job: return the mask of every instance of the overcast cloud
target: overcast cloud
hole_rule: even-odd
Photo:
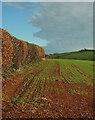
[[[95,0],[2,0],[0,1],[7,2],[93,2]]]
[[[29,23],[42,29],[41,30],[41,31],[35,34],[36,37],[41,38],[44,40],[47,40],[48,45],[44,47],[46,53],[62,52],[73,51],[78,50],[84,48],[93,48],[93,3],[89,2],[88,3],[86,2],[64,2],[42,2],[38,3],[40,6],[40,10],[35,7],[34,8],[34,3],[30,4],[31,3],[23,3],[17,2],[13,3],[9,2],[4,3],[8,6],[14,7],[18,9],[28,9],[31,13],[32,16],[30,21]],[[33,6],[32,8],[31,10],[31,6]],[[33,15],[32,13],[33,11]],[[36,7],[36,4],[35,5]]]
[[[31,6],[31,4],[23,2],[23,5],[22,2],[5,2],[5,5],[19,9],[24,9],[32,7]]]
[[[78,50],[82,48],[92,48],[93,46],[93,3],[79,3],[75,2],[77,3],[40,3],[41,6],[41,10],[36,12],[35,15],[33,15],[31,20],[30,23],[38,27],[42,28],[42,31],[39,32],[34,35],[43,39],[46,39],[49,43],[45,49],[46,53],[60,52],[69,51]]]

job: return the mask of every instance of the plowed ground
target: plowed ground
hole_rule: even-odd
[[[27,70],[25,71],[20,71],[10,78],[7,78],[6,82],[4,82],[2,88],[3,94],[2,99],[3,97],[3,106],[2,110],[3,114],[3,119],[8,118],[12,118],[12,120],[15,118],[18,119],[23,118],[36,118],[36,119],[40,118],[44,119],[51,118],[55,119],[58,118],[64,120],[65,118],[69,118],[78,119],[82,118],[86,119],[91,118],[93,119],[93,63],[92,61],[72,60],[66,60],[48,59],[46,60],[41,62],[37,65],[36,65],[31,68],[27,68]]]

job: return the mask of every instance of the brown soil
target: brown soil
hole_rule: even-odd
[[[74,83],[68,84],[65,77],[64,77],[64,81],[61,81],[61,78],[65,75],[61,76],[60,71],[60,67],[59,63],[56,63],[56,64],[51,72],[57,76],[57,78],[55,81],[51,81],[49,82],[46,80],[45,80],[42,93],[41,94],[40,98],[37,99],[36,102],[44,105],[36,107],[36,109],[35,109],[30,112],[29,111],[28,109],[34,107],[34,106],[32,103],[32,98],[39,92],[36,88],[40,87],[41,82],[39,79],[31,97],[31,102],[24,105],[23,109],[18,105],[17,104],[22,97],[25,93],[26,91],[32,83],[35,77],[40,74],[41,71],[43,71],[43,67],[40,69],[33,71],[30,70],[30,69],[22,73],[17,74],[11,78],[3,85],[3,91],[7,91],[7,93],[2,97],[5,97],[5,95],[9,96],[9,98],[10,98],[16,94],[14,93],[19,93],[20,91],[20,96],[18,100],[16,101],[12,107],[5,101],[3,101],[3,107],[4,105],[5,109],[3,109],[3,118],[10,118],[14,119],[14,118],[18,119],[23,118],[38,118],[45,119],[51,117],[54,119],[58,118],[63,120],[66,118],[71,119],[69,118],[78,119],[83,119],[87,120],[90,119],[88,118],[93,119],[93,88],[90,86],[85,85],[87,84]],[[24,83],[25,82],[27,81],[27,77],[32,74],[34,74],[34,76],[27,85],[21,93],[20,88]],[[72,94],[70,91],[70,89],[76,89],[74,90],[84,91],[88,93],[89,94],[82,94],[84,95],[78,94]],[[16,81],[16,78],[20,79],[21,75],[24,81],[20,82]],[[80,72],[75,66],[71,66],[78,70]],[[73,75],[71,72],[71,76],[73,77]],[[27,94],[27,98],[29,97]],[[11,88],[11,90],[8,89]],[[13,83],[12,81],[13,79]]]

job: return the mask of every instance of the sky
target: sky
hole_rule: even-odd
[[[19,39],[42,46],[45,50],[46,54],[54,53],[59,52],[66,52],[79,50],[84,48],[88,48],[89,49],[93,48],[93,3],[91,2],[43,2],[3,2],[2,7],[2,27],[8,31],[9,33]]]

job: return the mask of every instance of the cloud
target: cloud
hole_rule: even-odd
[[[43,39],[48,41],[48,45],[44,47],[46,53],[59,52],[70,51],[80,49],[84,47],[86,47],[88,48],[93,46],[93,29],[92,31],[93,25],[93,3],[89,2],[91,3],[72,2],[51,2],[53,3],[47,2],[34,3],[22,2],[7,2],[3,4],[5,4],[8,6],[13,7],[19,9],[27,9],[32,13],[33,11],[32,17],[30,21],[30,23],[37,27],[41,28],[41,31],[37,33],[34,34],[35,36]],[[38,3],[40,6],[40,10],[36,8]]]
[[[5,5],[15,8],[20,9],[26,9],[31,7],[31,4],[30,3],[26,3],[22,2],[24,3],[20,2],[6,2]]]
[[[92,47],[93,45],[93,29],[92,31],[93,25],[93,3],[40,3],[41,9],[33,16],[31,21],[29,22],[32,24],[42,29],[41,31],[35,34],[35,36],[45,39],[49,41],[49,43],[47,47],[44,47],[46,52],[47,53],[56,52],[71,51],[79,49],[86,47]]]
[[[4,2],[94,2],[94,0],[1,0]]]

